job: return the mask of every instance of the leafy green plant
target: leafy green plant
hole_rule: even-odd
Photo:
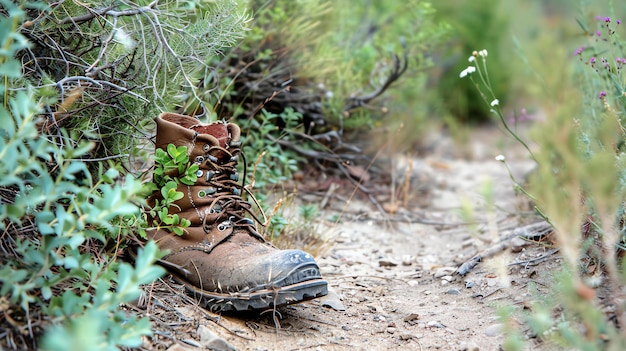
[[[303,166],[305,160],[311,164],[340,164],[345,158],[353,161],[363,159],[363,151],[352,143],[362,140],[362,135],[371,131],[382,137],[391,130],[397,131],[402,123],[408,127],[399,140],[414,139],[426,116],[426,104],[417,97],[425,89],[426,75],[423,71],[432,66],[427,50],[439,42],[447,29],[446,25],[434,21],[434,8],[426,1],[372,1],[357,7],[346,1],[333,2],[322,0],[304,2],[279,0],[270,2],[254,1],[250,3],[251,8],[258,9],[249,34],[241,44],[228,51],[226,57],[214,59],[217,72],[213,79],[219,79],[218,88],[203,96],[209,119],[232,118],[241,125],[244,135],[252,133],[248,140],[248,154],[259,155],[266,151],[270,157],[257,163],[258,169],[274,170],[276,178],[289,178],[294,168]],[[295,162],[275,168],[275,154],[288,155]],[[264,142],[255,134],[261,128],[268,133]],[[197,104],[189,103],[186,111],[193,112]],[[392,112],[400,118],[387,118]],[[257,160],[249,159],[250,166]]]
[[[487,51],[479,51],[469,57],[469,66],[460,73],[461,78],[468,77],[474,82],[485,102],[498,117],[506,130],[525,147],[538,166],[525,189],[516,181],[516,187],[525,191],[532,199],[539,213],[553,225],[558,247],[563,258],[563,270],[550,279],[550,292],[542,293],[532,305],[530,313],[517,313],[511,310],[503,311],[504,318],[512,318],[514,314],[529,327],[532,336],[546,343],[551,343],[559,347],[586,350],[620,350],[626,348],[626,339],[623,333],[625,306],[623,288],[625,283],[623,255],[624,241],[624,206],[626,194],[626,165],[622,144],[626,137],[624,122],[626,107],[623,67],[626,63],[623,41],[619,37],[621,21],[607,16],[598,16],[595,20],[596,28],[592,29],[584,17],[578,20],[588,42],[574,51],[577,63],[574,82],[567,81],[573,88],[551,94],[546,109],[553,112],[532,134],[532,140],[540,146],[533,152],[508,123],[500,107],[501,103],[491,87],[487,70]],[[521,350],[524,346],[517,332],[513,332],[507,342],[509,350]]]
[[[305,160],[303,156],[289,149],[285,150],[276,141],[290,136],[288,131],[294,132],[302,129],[301,125],[302,115],[291,108],[286,108],[283,112],[277,114],[264,110],[261,111],[258,118],[250,119],[246,123],[242,124],[242,128],[247,131],[245,149],[246,152],[253,155],[257,154],[259,158],[250,162],[255,162],[255,172],[254,177],[256,186],[262,188],[270,185],[274,185],[292,179],[294,173],[298,171],[300,166]],[[284,129],[277,126],[284,123]]]
[[[181,183],[187,185],[193,185],[197,179],[197,172],[199,168],[197,164],[189,162],[189,158],[186,145],[177,147],[172,144],[168,144],[167,150],[157,149],[155,153],[155,165],[153,173],[153,181],[146,184],[146,189],[153,193],[157,190],[160,197],[154,197],[154,205],[147,212],[147,216],[152,219],[152,224],[156,226],[156,229],[166,229],[171,231],[178,235],[184,234],[184,228],[189,227],[191,223],[188,219],[179,217],[179,214],[170,214],[169,209],[174,206],[178,206],[174,203],[183,198],[185,193],[178,191],[178,187]],[[178,175],[173,178],[172,174]]]
[[[317,204],[311,204],[307,205],[299,204],[294,204],[289,201],[294,199],[290,198],[288,201],[290,206],[283,206],[272,214],[270,224],[267,229],[266,234],[278,247],[287,248],[298,247],[316,256],[321,255],[329,248],[329,238],[323,235],[322,224],[318,216],[319,209]],[[295,213],[286,209],[296,209]]]
[[[24,9],[11,1],[0,1],[8,16],[0,16],[0,45],[5,49],[0,52],[0,77],[2,92],[0,112],[0,229],[4,234],[0,240],[4,250],[0,257],[0,297],[6,317],[2,322],[3,336],[0,345],[15,348],[36,348],[41,336],[41,350],[110,350],[122,347],[136,347],[141,345],[142,337],[152,334],[148,318],[139,318],[120,307],[140,297],[141,284],[148,284],[165,272],[152,264],[160,255],[155,243],[149,243],[138,253],[134,265],[120,261],[118,257],[126,236],[134,232],[133,226],[141,217],[138,195],[142,190],[141,182],[130,175],[122,177],[118,167],[103,164],[95,179],[82,158],[90,152],[94,143],[78,142],[62,128],[56,137],[42,136],[37,127],[37,118],[41,107],[32,88],[20,85],[19,69],[15,70],[15,54],[27,47],[28,41],[16,30],[25,17]],[[7,323],[8,316],[14,321],[25,320],[25,324]],[[28,7],[40,8],[41,4],[29,3]],[[35,326],[30,323],[34,319],[43,321]]]

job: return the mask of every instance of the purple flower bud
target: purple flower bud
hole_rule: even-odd
[[[601,36],[601,32],[599,31],[597,31],[596,34],[598,37]]]
[[[618,18],[618,20],[616,20],[616,24],[618,25],[622,23],[621,22]]]
[[[593,57],[591,57],[589,61],[589,63],[593,65],[594,64],[596,63],[596,59],[595,56]]]
[[[605,98],[606,96],[606,92],[604,91],[600,91],[599,96],[598,96],[601,100]]]
[[[603,19],[605,23],[609,23],[611,22],[611,18],[607,16],[608,17],[604,17]]]

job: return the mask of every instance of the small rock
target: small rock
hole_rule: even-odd
[[[414,338],[415,338],[415,336],[410,334],[402,334],[399,336],[401,340],[405,341],[410,340]]]
[[[205,347],[211,350],[222,351],[233,351],[237,349],[228,342],[211,331],[205,325],[200,325],[197,332],[200,338],[200,343]]]
[[[519,237],[513,237],[515,238],[511,239],[510,244],[511,251],[516,252],[521,252],[524,247],[525,246],[529,245],[529,242]]]
[[[446,294],[455,295],[459,295],[460,293],[460,291],[459,290],[455,288],[452,288],[447,291],[446,290]]]
[[[440,278],[444,276],[451,275],[456,271],[456,268],[452,267],[439,267],[441,268],[437,268],[434,273],[434,278]]]
[[[452,282],[454,279],[451,275],[448,275],[441,277],[441,279],[446,281],[448,282]]]
[[[392,334],[394,334],[395,333],[397,329],[393,327],[389,327],[386,329],[387,333]]]
[[[439,322],[437,321],[429,321],[427,324],[428,327],[445,328],[445,326]]]
[[[406,322],[413,322],[419,319],[419,315],[415,313],[411,313],[403,319],[405,323]]]
[[[382,267],[394,267],[398,265],[397,263],[390,260],[381,259],[383,260],[379,260],[379,266]]]
[[[503,333],[504,328],[504,324],[493,324],[485,329],[485,335],[491,337],[497,336]]]
[[[466,281],[465,284],[466,288],[472,288],[475,284],[475,282],[471,281]]]
[[[413,263],[415,259],[413,256],[409,255],[403,255],[402,260],[402,265],[405,266],[411,266]]]
[[[374,321],[383,322],[387,321],[385,320],[387,319],[383,316],[377,315],[373,317]]]
[[[410,280],[406,283],[410,286],[413,287],[419,285],[419,282],[416,280]]]
[[[346,309],[341,300],[338,294],[337,294],[333,291],[329,289],[328,294],[317,300],[325,307],[329,307],[337,311],[345,311]]]

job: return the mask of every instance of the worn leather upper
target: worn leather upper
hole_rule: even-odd
[[[186,194],[168,210],[192,221],[181,237],[161,228],[148,233],[149,237],[157,241],[160,248],[170,250],[163,259],[171,264],[169,268],[192,285],[203,290],[224,293],[236,293],[284,286],[319,277],[319,269],[311,255],[299,250],[279,250],[269,243],[258,233],[254,222],[246,217],[251,205],[242,199],[241,194],[243,190],[236,167],[240,149],[240,129],[232,123],[220,122],[204,124],[191,117],[166,112],[157,118],[157,134],[156,147],[166,149],[168,144],[187,146],[190,160],[199,165],[198,180],[192,185],[179,184],[177,190]],[[172,170],[171,176],[176,178],[178,170]],[[161,196],[157,191],[151,201]]]

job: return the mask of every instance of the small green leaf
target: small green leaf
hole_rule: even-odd
[[[191,225],[191,221],[189,219],[185,218],[181,218],[181,220],[180,227],[185,228],[189,227]]]

